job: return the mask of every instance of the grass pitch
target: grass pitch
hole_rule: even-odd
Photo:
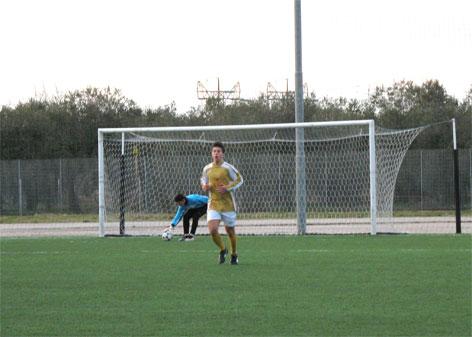
[[[159,237],[113,238],[76,238],[4,239],[0,240],[1,276],[1,336],[299,336],[470,336],[472,311],[472,243],[470,235],[447,235],[380,236],[305,236],[241,237],[239,241],[240,265],[218,265],[216,248],[209,237],[198,237],[195,242],[162,241]]]

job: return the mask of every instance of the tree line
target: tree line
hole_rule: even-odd
[[[242,100],[229,103],[213,98],[208,98],[202,106],[190,108],[186,113],[177,113],[175,103],[156,108],[141,108],[133,100],[123,96],[120,90],[111,88],[86,88],[50,98],[32,98],[15,106],[2,106],[0,113],[0,140],[1,150],[0,159],[43,159],[93,157],[97,155],[97,129],[109,127],[180,126],[237,124],[287,123],[294,122],[295,118],[293,94],[277,100],[270,100],[263,94],[251,100]],[[459,148],[472,148],[472,84],[465,98],[461,101],[448,94],[443,86],[437,80],[431,80],[419,85],[409,81],[398,82],[388,87],[377,87],[366,100],[349,99],[342,97],[334,98],[324,97],[320,98],[312,91],[304,100],[305,122],[368,119],[374,119],[379,126],[391,129],[402,129],[439,123],[456,118],[458,143]],[[442,123],[420,137],[412,146],[419,148],[450,148],[452,141],[450,124]]]

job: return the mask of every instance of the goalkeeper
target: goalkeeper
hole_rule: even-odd
[[[204,215],[207,211],[208,197],[206,196],[195,194],[191,194],[186,196],[182,194],[177,194],[174,199],[178,206],[176,213],[171,223],[170,229],[174,229],[183,217],[183,235],[179,241],[193,241],[195,236],[198,225],[199,218]],[[190,219],[192,219],[192,226],[190,230]]]

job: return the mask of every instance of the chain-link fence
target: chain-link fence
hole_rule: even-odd
[[[83,159],[26,160],[6,160],[0,161],[1,176],[0,181],[0,215],[24,215],[42,213],[93,213],[98,212],[98,186],[97,159],[93,158]]]
[[[453,154],[452,150],[409,150],[405,157],[396,182],[394,206],[394,210],[455,210],[453,165]],[[472,210],[472,149],[459,150],[459,171],[460,191],[461,209]]]
[[[21,160],[0,160],[0,215],[24,215],[42,213],[98,213],[98,187],[97,158],[85,158],[83,159]],[[405,157],[398,175],[395,190],[394,210],[454,210],[453,157],[451,150],[409,150]],[[462,209],[472,209],[472,149],[464,149],[459,151],[459,162],[461,198]],[[170,201],[174,196],[169,196]]]

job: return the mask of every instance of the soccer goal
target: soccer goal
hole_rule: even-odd
[[[235,193],[238,207],[238,233],[251,235],[280,234],[352,233],[368,233],[389,232],[393,206],[395,182],[405,153],[422,128],[403,130],[388,130],[376,127],[373,120],[355,121],[317,122],[277,124],[176,127],[116,128],[98,130],[99,192],[99,235],[158,235],[170,222],[176,209],[173,199],[176,194],[203,193],[200,188],[200,177],[204,166],[211,161],[210,151],[213,142],[220,141],[225,144],[225,160],[238,168],[245,182]],[[202,218],[197,234],[208,233]]]

